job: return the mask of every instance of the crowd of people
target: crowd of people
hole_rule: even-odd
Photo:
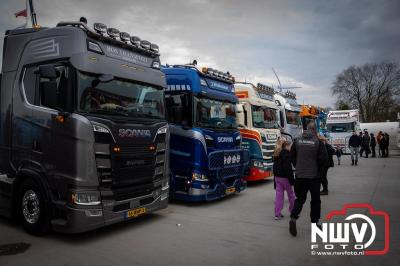
[[[376,137],[375,137],[373,133],[369,134],[367,130],[364,130],[364,133],[360,131],[358,136],[355,130],[350,138],[348,144],[350,148],[351,154],[352,165],[357,165],[358,161],[358,156],[363,157],[364,152],[367,159],[370,153],[372,157],[376,157],[376,147],[378,144],[378,153],[380,157],[389,157],[389,134],[381,132],[380,130]]]
[[[329,168],[334,166],[333,156],[336,155],[339,166],[343,152],[339,146],[333,147],[324,136],[318,135],[315,123],[310,122],[301,137],[296,139],[291,143],[282,137],[278,141],[273,156],[274,187],[276,191],[275,206],[275,220],[281,220],[283,217],[282,212],[284,205],[284,197],[285,191],[288,197],[290,217],[289,226],[289,231],[291,235],[296,236],[297,232],[296,221],[299,217],[307,197],[309,191],[311,195],[311,223],[315,223],[319,227],[321,226],[319,222],[321,214],[321,195],[328,195],[328,181],[327,174]],[[375,149],[378,144],[380,157],[388,157],[389,135],[380,131],[376,137],[365,130],[364,132],[359,135],[354,131],[348,143],[351,153],[352,165],[358,165],[358,156],[362,157],[365,152],[366,159],[371,152],[373,157],[377,157]]]

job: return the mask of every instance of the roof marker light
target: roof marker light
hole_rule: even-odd
[[[143,40],[140,42],[140,45],[142,48],[147,50],[150,49],[151,43],[149,41]]]
[[[98,33],[103,34],[107,32],[107,26],[105,24],[101,23],[94,23],[94,27],[93,25],[94,30]]]
[[[150,46],[150,50],[153,52],[158,53],[159,51],[159,46],[156,44],[151,43]]]
[[[114,38],[119,37],[120,33],[120,31],[118,29],[114,28],[108,28],[107,31],[107,33],[110,37],[116,39]]]
[[[130,41],[130,34],[126,32],[120,32],[119,36],[122,41],[126,42]]]
[[[141,38],[140,40],[140,38],[136,36],[132,36],[130,39],[131,43],[136,46],[139,47],[140,47]]]

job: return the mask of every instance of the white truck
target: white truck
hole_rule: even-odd
[[[289,140],[298,137],[302,134],[303,130],[302,125],[300,114],[301,110],[300,106],[296,100],[296,96],[293,92],[287,91],[284,93],[278,93],[274,94],[274,99],[279,109],[279,117],[282,135],[289,135]]]
[[[274,89],[260,83],[255,86],[250,83],[243,83],[237,82],[235,85],[235,93],[239,100],[237,107],[237,116],[238,122],[241,127],[240,131],[242,136],[242,146],[250,151],[250,161],[251,159],[248,176],[244,179],[247,181],[252,181],[266,179],[273,177],[272,164],[272,156],[278,137],[280,137],[280,130],[278,114],[278,108],[274,101]]]
[[[359,132],[361,130],[360,126],[359,115],[359,110],[355,109],[356,110],[337,110],[329,111],[327,116],[326,125],[328,136],[330,142],[335,148],[340,147],[344,153],[350,153],[350,150],[348,146],[348,141],[351,136],[353,131]]]

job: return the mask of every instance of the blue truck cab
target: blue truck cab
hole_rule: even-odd
[[[171,136],[170,140],[171,198],[188,201],[208,201],[218,199],[230,194],[238,193],[245,189],[246,183],[243,179],[249,160],[248,151],[241,148],[241,137],[236,119],[236,105],[238,101],[233,89],[234,79],[229,73],[225,73],[209,68],[198,69],[195,65],[177,65],[161,67],[166,76],[167,86],[165,92],[166,106]]]

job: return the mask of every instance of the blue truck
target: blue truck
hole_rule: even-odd
[[[199,69],[196,65],[178,65],[161,67],[166,76],[167,86],[165,93],[165,98],[168,120],[170,124],[170,159],[171,177],[170,181],[171,197],[175,199],[189,201],[209,201],[221,198],[225,196],[243,191],[246,187],[246,183],[243,179],[249,160],[248,151],[241,148],[241,137],[236,119],[236,106],[238,100],[234,93],[234,77],[229,74],[210,68]]]

